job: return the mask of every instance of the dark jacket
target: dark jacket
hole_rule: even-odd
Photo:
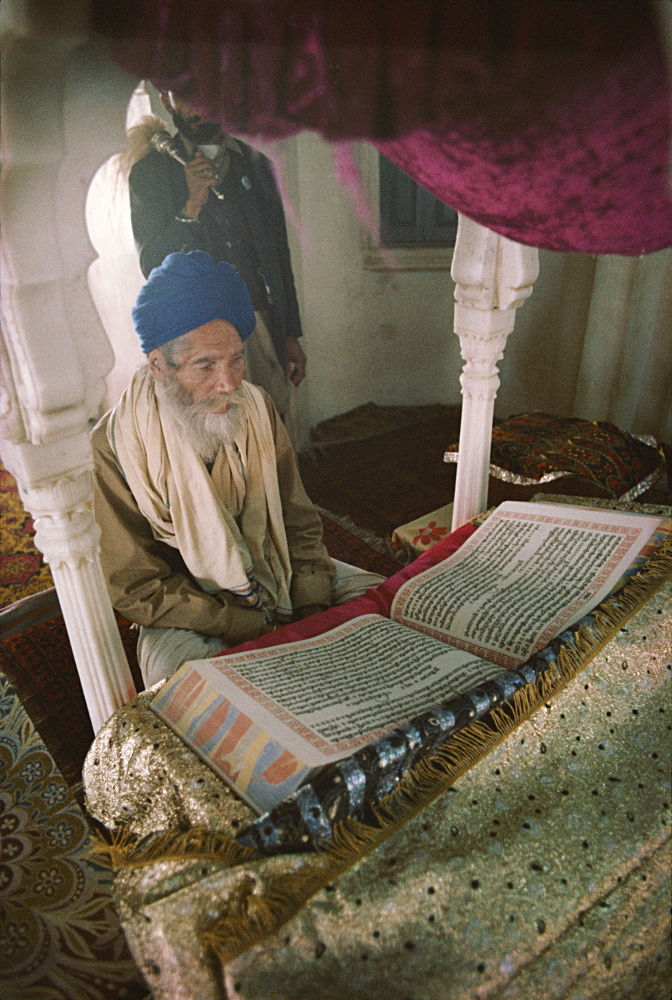
[[[222,246],[222,228],[217,222],[218,202],[212,195],[202,210],[198,221],[191,223],[179,222],[175,217],[187,202],[188,190],[183,165],[166,154],[153,150],[132,166],[129,178],[131,217],[134,236],[139,253],[141,270],[146,277],[170,252],[207,251],[216,260],[226,259]],[[286,337],[301,337],[302,330],[290,256],[283,208],[268,159],[242,142],[236,140],[241,153],[231,152],[229,168],[233,174],[270,296],[270,330],[279,362],[284,367],[286,360]]]

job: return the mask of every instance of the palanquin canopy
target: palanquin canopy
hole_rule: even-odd
[[[367,139],[428,190],[466,216],[515,241],[552,250],[637,255],[672,246],[672,197],[670,181],[670,74],[653,5],[636,0],[567,0],[552,4],[529,0],[369,0],[355,3],[324,0],[140,0],[112,4],[93,0],[95,28],[111,39],[116,64],[161,88],[173,90],[207,117],[220,120],[230,131],[272,140],[309,129],[336,143]]]

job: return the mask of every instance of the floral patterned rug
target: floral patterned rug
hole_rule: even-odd
[[[111,871],[92,859],[89,853],[90,826],[4,674],[0,673],[0,1000],[139,1000],[148,996],[147,988],[132,959],[111,900]]]
[[[15,478],[0,464],[0,607],[5,607],[23,597],[37,593],[53,586],[50,570],[33,542],[34,530],[32,519],[22,506]]]

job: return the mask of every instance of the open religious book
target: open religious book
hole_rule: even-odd
[[[151,704],[154,711],[257,811],[265,813],[325,765],[344,758],[392,729],[451,696],[476,688],[505,670],[514,670],[604,599],[647,552],[662,525],[659,518],[612,511],[541,503],[505,502],[452,555],[400,584],[389,603],[389,614],[361,614],[317,636],[266,648],[254,648],[187,663],[165,683]]]

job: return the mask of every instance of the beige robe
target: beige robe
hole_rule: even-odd
[[[181,423],[157,396],[154,380],[146,367],[137,372],[110,415],[107,435],[123,474],[156,539],[177,548],[196,581],[208,593],[226,589],[235,594],[241,603],[257,605],[263,595],[262,603],[284,615],[292,615],[289,594],[291,571],[275,465],[274,442],[269,418],[260,389],[246,382],[241,382],[242,410],[234,442],[221,445],[210,474],[192,445]]]
[[[159,528],[147,517],[123,473],[107,434],[112,414],[108,412],[91,434],[95,460],[95,513],[102,530],[101,556],[114,607],[130,620],[148,626],[185,628],[224,638],[229,643],[236,643],[259,636],[264,620],[263,610],[241,606],[230,586],[242,581],[222,580],[217,565],[209,576],[188,564],[181,549],[168,537],[160,537],[167,524]],[[300,481],[294,453],[275,408],[263,390],[255,389],[262,418],[267,421],[274,458],[266,469],[277,490],[289,564],[289,603],[295,608],[310,604],[331,605],[330,582],[335,570],[321,541],[321,522]],[[235,520],[243,491],[243,508],[251,480],[247,473],[238,478],[234,468],[232,475],[235,505],[226,511]],[[207,548],[213,547],[213,531],[197,505],[186,515],[204,537]],[[221,450],[213,471],[221,476],[225,455]],[[269,536],[266,532],[255,540],[268,550]],[[243,457],[243,470],[249,456],[236,456],[237,466]],[[199,458],[202,472],[211,479]]]

